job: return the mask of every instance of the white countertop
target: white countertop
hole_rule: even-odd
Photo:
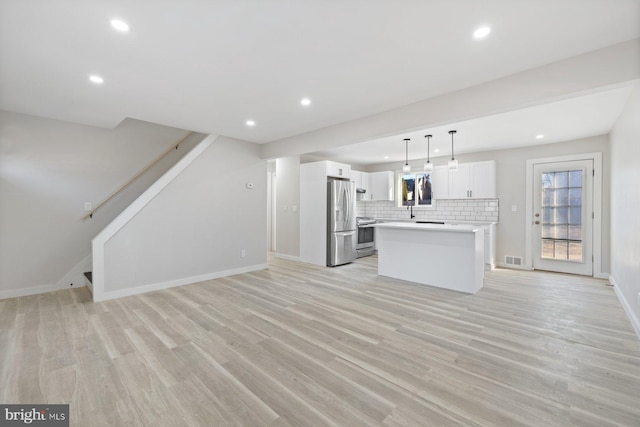
[[[488,225],[497,224],[497,222],[475,221],[448,220],[444,219],[422,219],[396,218],[390,218],[376,217],[375,220],[383,222],[390,222],[415,223],[419,221],[444,222],[446,224],[457,224],[480,225]]]
[[[403,222],[387,222],[372,224],[372,226],[376,228],[395,229],[401,229],[419,231],[440,231],[453,232],[472,233],[482,231],[482,228],[469,224],[461,224],[457,225],[453,224],[419,224],[412,222],[405,221]]]

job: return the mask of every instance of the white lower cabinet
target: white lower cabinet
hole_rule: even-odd
[[[461,224],[469,224],[483,228],[484,232],[484,267],[487,272],[495,269],[496,249],[496,223],[477,223],[475,224],[467,222],[446,221],[446,224],[458,225]]]
[[[496,224],[491,224],[487,225],[485,224],[481,224],[484,229],[484,262],[486,271],[490,271],[495,269],[496,245]]]

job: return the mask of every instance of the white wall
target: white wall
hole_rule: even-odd
[[[185,135],[187,131],[134,120],[125,120],[116,129],[105,129],[14,113],[0,111],[0,298],[47,291],[70,285],[83,286],[82,270],[87,271],[90,266],[91,240],[100,230],[195,144],[191,142],[174,151],[162,162],[150,170],[124,192],[94,215],[94,219],[82,221],[84,202],[96,204],[125,182],[157,156]]]
[[[276,219],[276,255],[287,258],[296,259],[299,257],[299,227],[300,221],[299,216],[300,194],[300,158],[296,156],[279,158],[276,161],[276,207],[275,211]]]
[[[526,186],[526,160],[583,153],[603,152],[603,156],[602,245],[602,263],[601,268],[603,272],[610,272],[610,245],[609,247],[610,207],[609,187],[611,180],[609,162],[609,150],[608,137],[604,135],[554,144],[542,144],[529,147],[462,154],[457,154],[456,158],[462,163],[490,160],[495,160],[497,169],[497,193],[499,201],[499,223],[497,227],[497,261],[503,264],[505,255],[520,256],[524,259],[526,243],[525,234],[526,214],[525,210],[526,202],[525,192]],[[395,162],[368,167],[368,171],[397,170],[402,169],[402,162]],[[445,165],[448,159],[444,156],[431,159],[434,165]],[[409,161],[413,168],[421,169],[424,159]],[[511,206],[516,205],[517,212],[512,212]]]
[[[640,337],[640,191],[637,186],[640,181],[640,86],[636,86],[621,116],[610,134],[611,152],[611,280],[637,332]]]
[[[193,282],[208,277],[214,277],[262,268],[266,268],[266,236],[267,232],[265,211],[267,192],[267,161],[258,158],[258,145],[219,136],[212,144],[114,235],[104,246],[104,290],[106,298],[110,298],[173,285]],[[254,183],[253,189],[246,188],[246,183]],[[246,257],[240,256],[243,249]]]

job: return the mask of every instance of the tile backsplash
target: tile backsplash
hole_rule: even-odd
[[[414,208],[413,212],[416,219],[429,220],[444,220],[467,221],[490,222],[498,222],[499,218],[499,203],[498,199],[446,199],[446,200],[435,200],[435,208],[428,209],[422,208]],[[397,207],[395,202],[391,201],[357,201],[356,212],[357,216],[381,218],[388,218],[409,219],[409,212],[407,208],[403,207]]]

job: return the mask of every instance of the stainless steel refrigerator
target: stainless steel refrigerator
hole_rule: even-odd
[[[335,266],[353,262],[356,258],[356,254],[357,233],[355,207],[356,198],[355,183],[347,180],[331,179],[327,182],[328,188],[327,193],[328,201],[327,206],[328,210],[327,217],[327,266]]]

